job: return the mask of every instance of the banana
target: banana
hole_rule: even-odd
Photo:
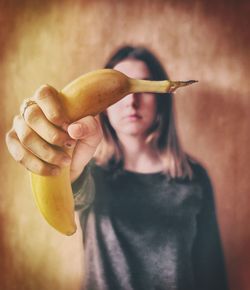
[[[177,88],[191,84],[197,81],[172,81],[168,80],[160,81],[138,80],[129,78],[124,74],[118,71],[111,69],[101,69],[83,75],[76,79],[61,90],[59,97],[65,111],[69,119],[73,122],[88,115],[96,115],[128,94],[139,92],[146,92],[163,93],[175,91]],[[70,166],[63,168],[58,176],[40,176],[31,172],[31,184],[34,197],[37,206],[40,211],[49,224],[62,234],[71,235],[76,232],[76,225],[74,215],[74,202],[70,180]]]

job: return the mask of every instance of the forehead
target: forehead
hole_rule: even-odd
[[[115,69],[122,72],[123,73],[132,78],[139,79],[146,79],[150,77],[150,73],[148,68],[146,64],[143,61],[131,59],[127,59],[122,61],[113,67]]]

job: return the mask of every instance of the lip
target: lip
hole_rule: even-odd
[[[124,116],[124,120],[125,119],[132,121],[136,121],[142,119],[142,116],[136,113],[132,113],[134,114],[129,114]]]

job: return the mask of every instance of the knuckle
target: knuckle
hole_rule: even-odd
[[[27,108],[25,111],[25,120],[30,124],[35,121],[35,120],[39,118],[40,114],[40,110],[38,106],[37,105],[33,105],[28,107]]]
[[[15,126],[20,122],[21,118],[21,116],[20,115],[16,115],[13,119],[13,127],[17,127]]]
[[[46,160],[45,161],[50,164],[59,165],[59,163],[58,159],[59,159],[57,155],[58,154],[53,153],[55,152],[48,151],[48,153],[46,157]]]
[[[50,139],[50,143],[54,145],[62,145],[63,141],[62,143],[62,139],[60,135],[61,134],[56,133],[52,133],[49,139]]]
[[[57,165],[59,166],[61,164],[61,160],[63,156],[62,152],[60,151],[58,151],[51,147],[49,144],[45,143],[43,145],[42,143],[43,154],[44,155],[39,158],[45,161],[50,164]]]
[[[48,119],[54,124],[58,124],[62,123],[62,116],[61,118],[60,113],[53,110],[54,111],[48,111],[47,114]]]
[[[56,125],[60,125],[64,122],[60,104],[57,98],[58,94],[57,90],[52,87],[48,85],[43,85],[43,86],[39,88],[34,97],[34,100],[38,103],[41,108],[41,109],[46,116],[49,121]]]
[[[50,86],[46,84],[44,85],[43,85],[36,91],[35,96],[34,95],[35,100],[39,101],[42,100],[49,98],[55,94],[55,89],[54,89]]]
[[[16,150],[11,153],[13,154],[11,154],[15,161],[24,165],[25,163],[25,150],[24,150],[18,149],[20,150]]]
[[[50,154],[49,153],[51,149],[49,144],[45,142],[44,142],[41,144],[42,148],[41,148],[43,152],[46,152],[46,154]]]
[[[15,116],[13,120],[13,125],[11,131],[13,131],[11,135],[12,136],[14,137],[15,133],[14,135],[14,131],[17,132],[21,130],[21,128],[23,128],[24,121],[21,115],[17,116]]]
[[[41,175],[48,175],[48,171],[49,165],[48,165],[42,161],[41,161],[37,159],[31,159],[29,163],[30,164],[27,164],[26,168],[34,173]]]
[[[24,150],[20,151],[19,150],[19,154],[15,154],[14,158],[17,162],[21,164],[25,167],[27,168],[26,163],[26,155],[24,151]]]
[[[33,139],[33,134],[31,130],[25,130],[25,131],[21,133],[19,137],[21,142],[25,145],[25,147],[29,148],[32,143]]]
[[[5,140],[7,147],[8,150],[11,155],[15,161],[19,162],[20,161],[24,158],[24,149],[20,146],[16,146],[15,142],[16,136],[14,131],[12,130],[8,132],[7,132],[5,136]]]
[[[11,130],[9,131],[5,134],[5,143],[8,145],[11,141],[13,138],[13,131]]]
[[[55,155],[53,154],[49,154],[46,159],[46,162],[50,164],[57,165],[59,165],[59,163]]]
[[[22,163],[24,162],[25,158],[25,154],[24,150],[20,150],[20,151],[15,153],[14,158],[17,162]]]

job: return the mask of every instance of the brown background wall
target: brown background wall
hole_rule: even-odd
[[[70,290],[78,289],[82,276],[82,260],[83,256],[80,231],[72,237],[64,237],[49,227],[35,207],[29,185],[29,178],[27,172],[13,161],[7,152],[4,142],[4,134],[10,127],[13,119],[23,99],[31,95],[37,87],[44,83],[48,83],[59,89],[76,77],[85,72],[102,67],[108,55],[117,47],[123,44],[143,44],[152,49],[163,62],[172,79],[198,79],[200,83],[175,93],[176,115],[180,136],[186,150],[197,158],[207,167],[214,185],[219,219],[231,287],[234,290],[250,290],[250,225],[250,188],[249,175],[250,153],[249,75],[248,70],[250,66],[249,51],[249,27],[248,22],[250,11],[248,1],[217,0],[169,1],[138,1],[76,1],[0,0],[0,56],[1,60],[0,87],[2,121],[0,125],[1,139],[0,148],[1,152],[0,231],[0,273],[1,289],[36,290]]]

